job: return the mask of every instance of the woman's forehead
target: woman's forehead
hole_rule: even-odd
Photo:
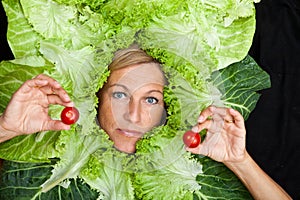
[[[132,66],[122,68],[111,72],[109,79],[110,84],[114,84],[119,83],[117,84],[134,85],[138,86],[140,85],[151,84],[155,84],[164,85],[164,77],[163,73],[160,68],[160,66],[156,63],[143,63],[145,64],[140,64]]]

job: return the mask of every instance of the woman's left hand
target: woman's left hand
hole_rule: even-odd
[[[199,132],[204,129],[208,130],[206,136],[204,140],[198,147],[194,148],[185,148],[189,151],[196,154],[201,154],[209,157],[217,161],[222,162],[234,162],[243,160],[246,154],[245,143],[246,132],[244,122],[243,116],[237,111],[233,109],[229,108],[225,108],[210,106],[202,111],[198,119],[198,124],[191,129],[195,132]]]

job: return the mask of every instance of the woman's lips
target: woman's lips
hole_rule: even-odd
[[[120,134],[124,135],[128,137],[137,137],[139,138],[144,134],[141,132],[133,130],[121,129],[117,129],[117,132]]]

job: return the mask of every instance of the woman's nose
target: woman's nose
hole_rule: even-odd
[[[141,105],[139,101],[134,101],[136,100],[131,99],[128,104],[128,110],[126,114],[126,119],[133,123],[137,123],[141,121],[141,117],[142,113]]]

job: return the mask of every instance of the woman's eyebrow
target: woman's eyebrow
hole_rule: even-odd
[[[148,93],[157,92],[162,94],[163,96],[163,92],[160,90],[159,90],[153,89],[155,90],[151,90],[146,93]]]
[[[109,86],[109,88],[114,87],[122,87],[123,89],[128,91],[129,89],[124,85],[116,83],[117,84],[113,84]]]
[[[111,85],[107,88],[118,87],[122,87],[124,90],[129,91],[130,91],[129,88],[124,85],[116,83]],[[145,93],[149,94],[155,92],[159,93],[163,95],[163,91],[162,91],[158,89],[152,89],[154,90],[150,90]]]

